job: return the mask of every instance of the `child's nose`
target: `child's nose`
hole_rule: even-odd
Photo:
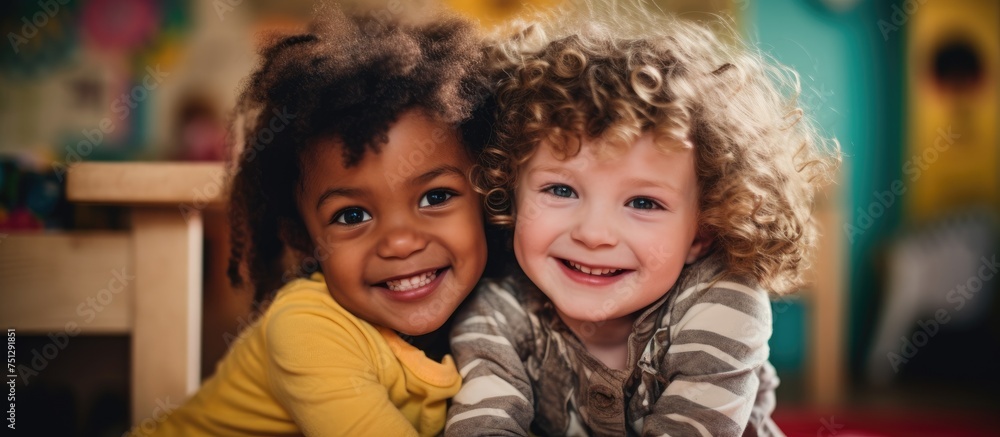
[[[617,235],[610,222],[608,215],[597,212],[592,212],[588,211],[579,217],[577,222],[570,233],[571,238],[589,248],[593,249],[605,246],[615,246],[618,242]]]
[[[427,244],[427,240],[422,233],[410,226],[398,226],[385,233],[380,240],[377,247],[377,254],[383,258],[405,258],[425,248]]]

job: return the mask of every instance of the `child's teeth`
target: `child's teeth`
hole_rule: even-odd
[[[436,278],[436,272],[433,271],[398,280],[391,280],[386,282],[387,287],[392,291],[405,291],[423,286],[428,284]]]
[[[574,262],[570,261],[569,263],[573,268],[586,274],[599,276],[603,276],[618,272],[622,269],[606,269],[590,268]]]

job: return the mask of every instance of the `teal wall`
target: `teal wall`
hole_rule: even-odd
[[[847,223],[859,226],[857,210],[867,208],[873,200],[873,192],[887,189],[900,175],[901,91],[902,87],[900,69],[903,32],[896,32],[883,36],[876,23],[890,4],[863,0],[845,13],[828,10],[819,0],[749,0],[744,22],[744,34],[766,53],[798,71],[803,89],[801,100],[807,111],[812,113],[823,134],[838,138],[844,153],[842,184],[844,216]],[[846,250],[847,318],[850,366],[853,375],[857,374],[869,344],[881,280],[874,267],[886,237],[896,228],[899,218],[898,204],[860,234],[855,233],[850,240],[843,224],[837,229],[824,230],[842,238]],[[805,326],[796,331],[793,325],[805,323],[799,312],[791,311],[787,315],[776,314],[772,350],[783,349],[805,351],[803,346]],[[794,370],[795,360],[784,355],[782,362],[787,369]],[[822,308],[809,308],[805,311],[822,311]]]

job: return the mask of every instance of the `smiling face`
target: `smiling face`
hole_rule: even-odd
[[[319,254],[327,254],[321,265],[330,293],[342,307],[368,322],[410,335],[426,334],[440,327],[450,316],[480,278],[486,262],[486,244],[479,196],[474,192],[466,176],[471,160],[452,126],[433,120],[416,109],[403,114],[389,129],[387,143],[376,153],[368,151],[354,167],[345,167],[340,140],[330,139],[319,143],[303,159],[303,188],[297,201],[299,210]]]
[[[652,135],[647,133],[629,148],[608,158],[596,156],[593,141],[584,140],[580,154],[560,160],[549,145],[543,144],[521,168],[515,195],[514,251],[520,265],[529,278],[552,300],[560,315],[569,322],[601,322],[630,316],[659,299],[675,282],[684,264],[694,262],[705,248],[704,239],[697,238],[698,190],[692,149],[677,147],[664,153],[654,146]]]

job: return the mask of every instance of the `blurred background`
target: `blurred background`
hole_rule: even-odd
[[[798,71],[802,86],[801,103],[826,136],[838,138],[845,154],[839,181],[818,199],[817,218],[825,229],[810,286],[796,295],[775,301],[771,360],[782,377],[775,420],[789,435],[848,436],[998,435],[1000,403],[1000,321],[997,295],[1000,164],[997,105],[1000,100],[1000,2],[993,0],[659,0],[649,5],[694,21],[730,16],[740,32],[763,52]],[[76,164],[98,162],[202,162],[221,172],[228,117],[242,78],[254,67],[256,35],[263,31],[296,29],[312,18],[313,0],[7,0],[0,4],[0,28],[7,41],[0,49],[0,297],[3,329],[16,328],[18,362],[31,366],[16,378],[18,427],[37,435],[118,435],[144,419],[129,407],[134,344],[122,329],[90,329],[65,341],[44,326],[21,321],[41,291],[29,279],[42,275],[60,277],[65,287],[77,286],[56,246],[45,246],[43,240],[69,234],[71,250],[98,244],[103,233],[123,232],[135,225],[130,208],[120,202],[109,206],[67,200],[66,175]],[[224,276],[227,242],[224,210],[214,194],[183,188],[208,199],[196,208],[201,217],[201,291],[199,378],[208,377],[239,331],[253,321],[249,293],[229,288]],[[456,0],[374,1],[344,2],[382,20],[442,3],[490,27],[524,13],[527,6],[545,7],[572,0]],[[101,313],[93,305],[77,312],[86,328],[102,327]]]

